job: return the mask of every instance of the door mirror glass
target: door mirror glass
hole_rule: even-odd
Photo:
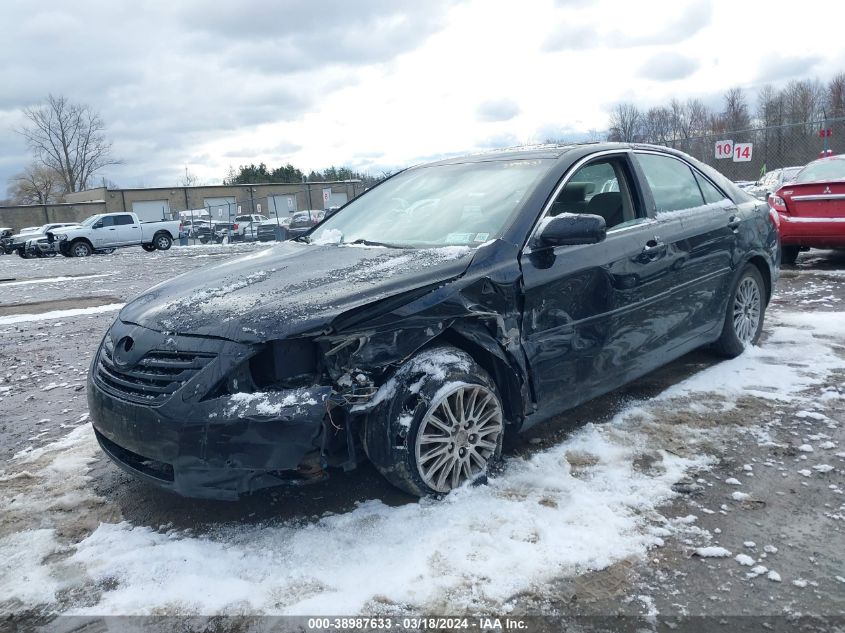
[[[606,222],[602,216],[590,214],[574,214],[564,213],[546,219],[538,232],[535,242],[535,248],[599,243],[606,238]]]
[[[103,227],[103,225],[102,221],[98,221],[98,222],[94,224],[92,228],[95,229],[99,229]]]

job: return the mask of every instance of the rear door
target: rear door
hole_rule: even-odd
[[[658,350],[669,355],[675,347],[700,338],[722,324],[724,303],[736,264],[737,235],[742,225],[742,218],[735,204],[699,171],[681,158],[663,153],[641,151],[636,154],[638,164],[652,199],[654,216],[672,261],[672,283],[673,303],[676,307],[671,320],[666,322],[667,333]]]

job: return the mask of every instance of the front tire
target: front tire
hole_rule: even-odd
[[[495,384],[486,372],[466,353],[456,348],[444,346],[422,351],[400,368],[392,379],[395,388],[392,396],[386,404],[370,414],[364,426],[364,449],[376,467],[391,484],[415,496],[443,494],[467,482],[485,478],[491,466],[500,461],[505,424],[503,407]]]
[[[737,357],[748,347],[757,343],[762,331],[766,305],[765,285],[760,272],[754,264],[747,264],[733,287],[727,307],[722,332],[714,347],[719,354],[729,358]]]
[[[79,240],[72,243],[69,249],[72,257],[85,257],[90,256],[93,252],[92,246],[83,240]]]

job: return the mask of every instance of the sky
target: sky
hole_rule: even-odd
[[[816,77],[823,81],[845,70],[845,43],[834,26],[845,18],[845,5],[827,0],[804,0],[800,3],[723,0],[523,0],[519,2],[492,0],[299,0],[222,2],[217,0],[27,2],[2,0],[0,18],[6,26],[0,70],[0,188],[33,159],[17,130],[26,122],[21,111],[53,94],[92,106],[103,118],[117,164],[97,174],[123,187],[175,185],[184,177],[186,168],[204,184],[219,184],[230,166],[263,162],[272,167],[290,162],[304,171],[342,165],[373,174],[442,157],[558,138],[584,140],[592,130],[606,130],[610,108],[619,101],[631,101],[643,107],[665,103],[672,97],[698,97],[718,109],[725,90],[740,85],[752,94],[761,84]]]

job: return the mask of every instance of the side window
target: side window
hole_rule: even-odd
[[[693,172],[698,183],[704,198],[705,203],[709,204],[721,202],[723,200],[727,197],[707,179],[697,172]]]
[[[133,224],[132,216],[128,215],[120,215],[116,217],[116,225],[129,225]]]
[[[106,216],[102,218],[101,218],[98,224],[101,223],[103,227],[109,227],[114,226],[115,222],[115,216]]]
[[[672,157],[652,154],[638,154],[637,157],[647,181],[651,189],[658,212],[676,211],[701,206],[704,202],[701,191],[690,167],[684,163]]]
[[[639,220],[633,204],[625,168],[617,157],[592,162],[578,169],[571,177],[560,191],[549,209],[549,215],[554,216],[564,213],[580,213],[598,215],[604,217],[608,229]]]

